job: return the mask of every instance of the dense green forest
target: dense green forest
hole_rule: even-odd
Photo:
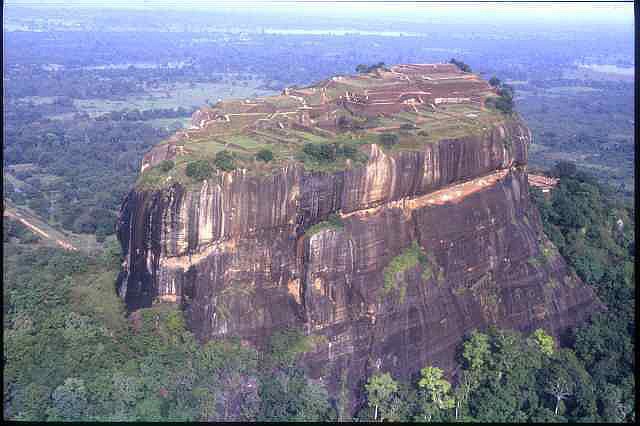
[[[115,281],[121,260],[117,242],[109,243],[102,253],[92,256],[45,247],[19,223],[5,219],[3,227],[4,388],[4,417],[17,420],[285,420],[347,420],[340,396],[330,397],[322,382],[309,379],[296,361],[314,343],[294,329],[275,333],[264,351],[257,351],[233,339],[199,344],[187,329],[180,311],[162,303],[126,318],[122,301],[115,294]],[[404,383],[385,373],[375,373],[362,388],[362,405],[353,420],[457,421],[634,421],[635,286],[634,265],[634,210],[611,190],[569,164],[558,164],[552,171],[561,181],[549,197],[533,190],[532,198],[538,204],[546,232],[585,283],[593,286],[607,308],[566,337],[567,345],[561,348],[543,329],[529,335],[493,328],[471,332],[460,347],[461,372],[456,383],[450,383],[436,366],[425,365],[413,382]]]
[[[381,19],[355,23],[351,18],[299,21],[301,28],[331,30],[337,27],[403,32],[401,37],[351,33],[270,33],[254,29],[291,23],[291,14],[239,17],[231,13],[167,13],[151,15],[143,11],[94,11],[54,8],[45,20],[40,11],[7,9],[3,29],[3,195],[7,205],[41,218],[47,226],[99,242],[76,253],[59,249],[19,222],[3,217],[3,395],[6,420],[163,420],[258,420],[551,421],[635,422],[635,338],[634,211],[627,199],[633,195],[634,152],[633,81],[628,76],[585,69],[580,63],[633,67],[633,33],[626,27],[579,28],[568,22],[558,27],[533,24],[529,27],[434,22],[429,25]],[[281,330],[260,352],[234,339],[200,344],[186,328],[181,312],[164,303],[128,316],[114,286],[123,259],[113,235],[118,207],[138,176],[142,154],[186,124],[194,108],[225,97],[242,97],[315,82],[340,73],[352,73],[359,64],[446,62],[451,57],[485,78],[499,74],[503,88],[514,87],[499,108],[509,111],[517,101],[519,113],[534,132],[529,165],[544,168],[561,180],[550,195],[531,190],[547,233],[578,277],[595,288],[606,309],[562,338],[562,347],[542,329],[526,335],[511,330],[485,329],[468,334],[459,349],[460,374],[452,381],[435,366],[425,365],[409,383],[382,372],[371,375],[361,389],[361,405],[352,419],[345,411],[345,395],[329,395],[322,382],[308,378],[297,359],[315,343],[296,330]],[[320,161],[354,153],[312,149],[305,154]],[[317,226],[342,226],[333,218]],[[389,133],[382,145],[396,143]],[[212,24],[223,30],[209,33]]]
[[[566,28],[532,25],[520,34],[505,27],[486,28],[472,23],[463,27],[447,20],[427,26],[394,21],[370,22],[342,21],[348,27],[396,29],[422,34],[391,37],[374,34],[305,34],[239,33],[228,28],[243,25],[249,29],[290,22],[291,15],[240,16],[224,12],[193,14],[172,12],[151,17],[143,12],[60,10],[41,11],[17,8],[8,10],[4,27],[3,78],[3,194],[17,206],[26,207],[54,227],[102,242],[114,232],[117,211],[124,196],[137,179],[142,155],[179,128],[187,125],[193,109],[226,97],[243,97],[317,82],[337,74],[398,63],[448,62],[452,56],[461,68],[470,69],[487,79],[499,74],[503,88],[515,88],[507,98],[501,97],[495,106],[508,112],[517,101],[518,112],[534,132],[529,164],[547,169],[560,159],[575,161],[628,198],[632,196],[634,135],[632,79],[613,73],[587,72],[576,64],[587,59],[579,56],[588,51],[594,61],[631,67],[633,39],[623,28],[594,31],[588,28],[568,33]],[[333,28],[337,21],[317,18],[308,23],[309,29]],[[198,32],[212,23],[228,30],[214,33]],[[122,30],[122,21],[145,27],[145,31]],[[175,31],[171,25],[182,21],[190,30]],[[509,36],[496,39],[497,30]]]
[[[487,79],[495,75],[516,89],[515,103],[534,135],[529,164],[549,168],[560,159],[578,162],[596,176],[631,198],[633,193],[634,105],[633,76],[588,70],[579,64],[609,64],[633,70],[633,28],[619,25],[608,27],[573,26],[566,22],[556,26],[533,22],[524,26],[506,23],[488,26],[473,22],[460,23],[447,19],[425,23],[388,17],[372,19],[350,17],[298,19],[291,13],[239,15],[220,10],[198,13],[172,12],[150,15],[142,11],[50,10],[46,11],[8,7],[5,22],[3,64],[5,122],[17,124],[5,127],[5,167],[33,163],[32,175],[46,184],[34,186],[32,192],[44,195],[31,203],[70,230],[100,228],[103,235],[107,228],[101,225],[108,217],[96,199],[81,211],[74,201],[74,190],[64,190],[70,196],[60,199],[45,186],[59,174],[37,168],[48,158],[57,158],[55,150],[35,164],[33,158],[62,142],[75,145],[86,127],[91,145],[98,144],[106,151],[114,150],[118,155],[108,154],[109,170],[91,166],[107,183],[107,189],[118,185],[119,197],[131,186],[131,168],[137,170],[144,147],[134,148],[127,143],[151,145],[164,136],[152,134],[152,118],[185,119],[193,109],[221,98],[250,96],[260,88],[278,90],[295,85],[302,86],[373,64],[446,62],[455,56],[456,62]],[[166,96],[179,98],[173,108],[148,104],[126,114],[122,110],[137,101]],[[272,33],[259,30],[276,25],[290,26],[293,19],[302,30],[298,33]],[[39,140],[38,149],[23,157],[18,151],[24,138]],[[84,115],[92,110],[88,105],[104,107],[103,122],[96,123]],[[395,37],[365,33],[361,30],[400,32],[404,35]],[[336,26],[355,29],[341,35],[330,33]],[[220,88],[223,82],[236,89],[232,95]],[[75,206],[64,213],[58,209],[67,202]],[[83,217],[77,224],[63,218],[73,216]],[[106,210],[117,210],[120,198]],[[111,174],[125,177],[114,183]],[[72,156],[73,149],[68,149],[65,156]],[[245,91],[246,84],[257,86]],[[210,33],[211,25],[220,31]],[[106,192],[103,187],[91,193]],[[129,130],[134,124],[140,131]]]
[[[49,222],[72,232],[96,234],[99,240],[113,233],[117,209],[123,196],[134,183],[138,173],[139,161],[143,153],[169,135],[168,131],[150,126],[144,119],[159,112],[153,110],[137,112],[136,120],[122,120],[122,114],[111,113],[92,118],[86,115],[77,114],[73,120],[54,120],[46,117],[32,105],[18,103],[9,106],[3,125],[5,141],[3,146],[4,162],[8,165],[21,165],[6,171],[15,179],[3,179],[3,195],[19,205],[25,205]]]

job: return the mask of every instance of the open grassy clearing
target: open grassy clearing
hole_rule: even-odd
[[[178,123],[184,128],[189,128],[191,125],[191,117],[180,117],[178,118],[163,118],[148,120],[147,123],[153,127],[156,128],[172,129],[175,124]]]
[[[555,94],[559,94],[563,95],[570,94],[586,93],[593,92],[602,92],[602,89],[598,89],[586,86],[556,86],[545,90],[546,93]]]
[[[221,143],[218,139],[210,138],[205,139],[201,139],[189,141],[188,145],[187,152],[192,153],[195,155],[204,157],[209,156],[214,156],[218,152],[225,149],[225,144]],[[176,159],[177,162],[182,156],[178,156]]]
[[[275,104],[279,109],[289,109],[293,111],[298,107],[302,106],[302,104],[299,100],[292,96],[280,95],[273,96],[269,96],[264,99],[269,102]]]
[[[240,149],[248,152],[257,151],[263,147],[264,143],[249,136],[242,134],[238,134],[226,139],[228,146],[233,146]]]
[[[21,101],[27,102],[31,102],[36,105],[49,104],[53,104],[56,99],[56,97],[41,96],[28,96],[20,98]]]
[[[331,139],[320,136],[312,133],[294,130],[290,130],[289,133],[296,136],[298,140],[302,140],[306,142],[317,143],[326,143],[331,141]]]
[[[210,169],[231,170],[240,168],[261,174],[277,169],[289,162],[298,162],[311,171],[333,172],[361,165],[367,161],[366,150],[360,149],[363,144],[380,144],[385,151],[422,150],[425,144],[482,133],[505,118],[502,113],[473,104],[450,104],[433,106],[438,97],[479,97],[495,94],[487,83],[474,78],[463,78],[456,70],[444,65],[430,65],[421,69],[414,66],[405,73],[401,67],[392,72],[373,72],[323,81],[312,87],[297,89],[293,87],[290,95],[279,94],[256,99],[230,99],[206,109],[203,114],[204,122],[199,130],[190,133],[188,138],[179,135],[169,141],[179,147],[174,169],[166,168],[164,173],[154,170],[147,170],[140,180],[144,184],[159,184],[187,180],[184,172],[189,165],[193,179],[205,179]],[[449,81],[424,81],[421,75],[440,74],[444,71],[455,78]],[[417,91],[425,95],[424,104],[406,104],[405,95]],[[349,95],[355,93],[363,94],[367,89],[373,98],[355,98]],[[201,168],[204,175],[194,175],[196,168]],[[437,86],[435,92],[429,92],[428,85]]]
[[[178,83],[162,86],[156,89],[151,89],[143,95],[136,95],[120,100],[94,99],[78,99],[74,100],[75,107],[81,112],[85,112],[93,116],[102,114],[112,111],[117,111],[127,109],[138,109],[142,110],[160,108],[199,107],[205,105],[208,101],[214,103],[220,99],[233,98],[245,98],[268,95],[274,92],[258,89],[264,82],[257,80],[248,80],[246,87],[234,81],[226,81],[219,83]]]
[[[302,148],[307,144],[321,145],[335,143],[357,147],[364,144],[379,143],[382,133],[393,133],[398,135],[398,142],[390,148],[386,147],[384,151],[393,152],[408,150],[422,150],[425,144],[436,143],[444,139],[458,138],[473,134],[481,133],[490,126],[504,119],[500,114],[466,105],[449,105],[444,109],[440,108],[433,112],[403,112],[397,115],[381,117],[379,121],[379,127],[373,129],[339,133],[336,137],[331,138],[300,130],[288,128],[282,129],[253,129],[249,132],[243,129],[238,129],[180,143],[185,148],[184,155],[177,156],[175,168],[168,173],[162,173],[157,170],[147,171],[139,181],[144,186],[155,186],[177,181],[187,186],[196,184],[186,176],[185,169],[189,162],[204,159],[212,161],[219,152],[227,151],[234,156],[236,167],[254,171],[258,174],[269,173],[291,161],[301,162],[307,170],[321,172],[334,172],[362,164],[362,156],[357,159],[339,158],[329,162],[317,160],[302,152]],[[255,156],[262,148],[272,152],[274,159],[266,164],[256,160]],[[239,127],[237,119],[231,122]],[[414,125],[413,129],[406,127],[407,124]],[[466,115],[473,114],[472,118]]]
[[[349,80],[349,84],[356,87],[366,89],[373,89],[380,85],[380,78],[373,78],[368,76],[364,76],[360,78],[353,78]]]
[[[281,145],[285,146],[291,144],[295,144],[303,140],[288,133],[290,132],[277,132],[273,130],[254,130],[249,134],[258,138],[257,139],[261,141],[262,144],[270,144]]]

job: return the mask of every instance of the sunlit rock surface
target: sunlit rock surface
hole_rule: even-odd
[[[161,301],[175,303],[183,309],[190,328],[201,340],[234,335],[260,347],[277,330],[294,326],[316,337],[315,349],[303,356],[311,376],[322,379],[334,393],[345,385],[351,392],[353,405],[357,404],[357,391],[368,375],[380,368],[404,379],[428,363],[455,374],[454,354],[465,333],[490,324],[529,332],[540,326],[558,336],[600,307],[591,289],[571,273],[553,245],[543,234],[538,213],[529,200],[526,165],[531,133],[517,118],[511,118],[481,133],[425,145],[423,149],[386,153],[374,143],[360,147],[370,158],[366,164],[333,173],[310,172],[294,161],[269,176],[256,176],[246,169],[217,174],[193,190],[176,183],[161,190],[132,190],[123,202],[117,231],[126,256],[117,289],[131,311]],[[391,274],[392,283],[385,282],[385,272],[393,260],[417,243],[424,254],[422,262]],[[341,226],[328,226],[311,235],[308,227],[328,219],[331,214],[341,217]]]

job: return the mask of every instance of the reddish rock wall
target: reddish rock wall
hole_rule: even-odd
[[[515,120],[475,137],[442,141],[419,152],[403,152],[387,155],[375,145],[366,147],[370,161],[363,167],[332,174],[305,172],[300,165],[292,165],[269,177],[255,177],[244,171],[220,174],[205,182],[198,191],[188,191],[177,185],[159,192],[131,192],[123,203],[117,231],[126,255],[118,291],[131,309],[150,306],[156,300],[176,302],[184,309],[188,324],[201,340],[234,335],[260,346],[277,329],[294,326],[320,338],[315,350],[305,355],[305,363],[314,377],[321,377],[334,392],[344,377],[353,397],[367,375],[378,367],[404,379],[428,363],[453,371],[455,350],[465,332],[491,324],[528,331],[541,326],[556,334],[582,320],[598,306],[592,291],[568,272],[564,262],[543,234],[536,209],[530,205],[525,168],[530,131]],[[384,282],[384,269],[415,240],[429,258],[427,266],[420,264],[397,275],[398,287],[387,292]],[[304,231],[334,213],[343,215],[343,228],[327,228],[310,237]],[[450,188],[451,201],[427,202],[425,197],[443,188]],[[465,196],[457,196],[461,182],[475,179],[479,189]],[[501,169],[500,180],[486,178]]]

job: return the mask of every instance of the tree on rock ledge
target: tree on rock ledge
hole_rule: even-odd
[[[188,163],[186,167],[185,174],[189,177],[195,180],[200,181],[209,178],[211,175],[212,170],[211,166],[207,160],[199,160],[192,162]]]
[[[383,62],[378,62],[378,63],[368,66],[365,64],[361,64],[357,65],[356,70],[356,72],[364,74],[372,72],[378,69],[386,69],[385,67],[385,63]]]
[[[467,64],[461,61],[456,60],[455,58],[451,58],[449,62],[450,63],[456,65],[461,71],[466,72],[472,72],[471,67]]]

